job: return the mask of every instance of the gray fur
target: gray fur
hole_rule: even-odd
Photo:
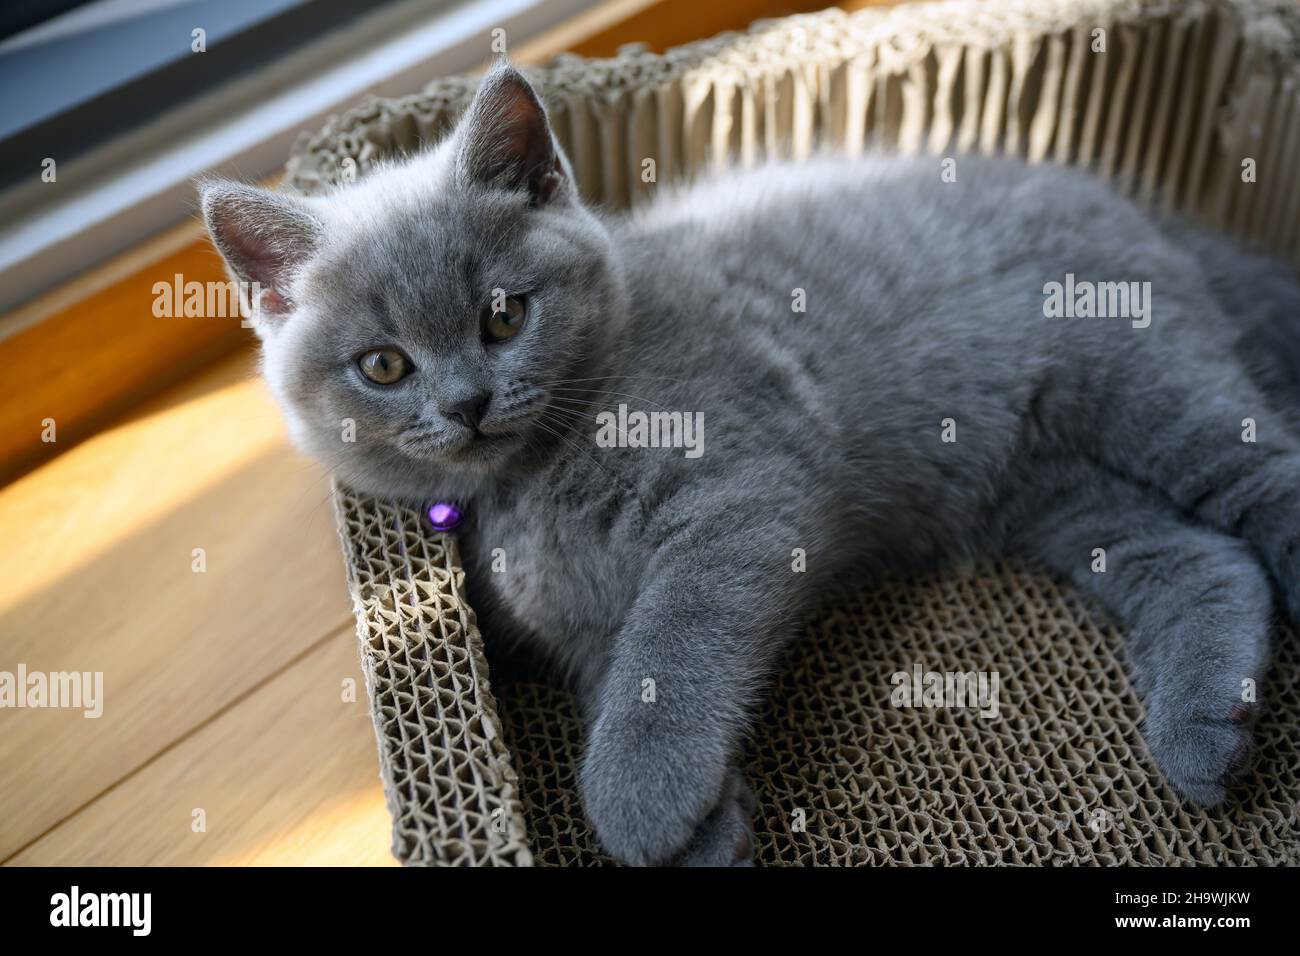
[[[585,807],[607,851],[630,863],[747,861],[749,797],[733,768],[755,704],[795,627],[834,578],[910,570],[1001,551],[1047,563],[1124,621],[1154,757],[1180,792],[1206,805],[1224,799],[1224,780],[1247,761],[1251,708],[1240,706],[1243,680],[1262,681],[1269,662],[1270,575],[1294,615],[1300,608],[1300,440],[1294,430],[1300,291],[1288,274],[1205,237],[1158,225],[1081,173],[959,157],[956,182],[943,182],[935,158],[827,158],[722,175],[661,195],[633,216],[598,216],[583,206],[524,80],[504,65],[490,73],[466,122],[440,147],[318,200],[276,199],[287,211],[272,215],[232,185],[209,185],[203,208],[236,274],[250,274],[232,239],[306,221],[301,251],[277,265],[289,313],[263,319],[264,368],[298,442],[354,488],[415,501],[451,497],[465,504],[469,591],[490,640],[542,650],[577,687],[590,723],[580,780]],[[703,412],[707,451],[695,460],[674,449],[597,447],[594,414],[618,406]],[[1070,272],[1082,280],[1151,282],[1152,322],[1044,316],[1044,286]],[[483,345],[478,316],[493,288],[529,293],[529,320],[515,340]],[[404,349],[417,371],[393,387],[375,388],[357,374],[356,354],[383,345]],[[479,440],[439,411],[462,394],[491,390]],[[1107,572],[1091,572],[1093,548],[1108,550]],[[339,441],[344,418],[357,421],[356,443]],[[1242,442],[1243,418],[1255,419],[1258,442]],[[806,551],[807,572],[792,571],[792,549]],[[955,419],[957,441],[942,441],[943,420]],[[807,312],[793,311],[794,289],[806,290]]]

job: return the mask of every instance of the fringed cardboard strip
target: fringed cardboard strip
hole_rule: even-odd
[[[607,61],[564,56],[529,74],[540,87],[585,195],[613,207],[636,204],[664,184],[724,162],[752,165],[766,157],[803,159],[818,149],[1004,153],[1084,167],[1137,199],[1191,214],[1300,264],[1300,8],[1286,0],[952,0],[846,14],[837,10],[773,21],[655,55],[633,45]],[[1233,814],[1186,809],[1164,787],[1140,744],[1137,703],[1118,666],[1119,645],[1050,584],[1000,569],[967,583],[943,581],[848,598],[814,625],[763,721],[750,770],[760,795],[759,856],[764,862],[1298,862],[1300,759],[1290,730],[1300,718],[1295,642],[1283,642],[1282,680],[1261,730],[1270,780]],[[569,700],[536,684],[508,688],[501,716],[515,756],[506,749],[453,537],[434,535],[415,511],[338,490],[336,499],[398,857],[408,863],[520,865],[600,860],[577,803],[571,774],[581,737]],[[288,165],[287,185],[308,194],[439,139],[472,97],[475,79],[448,76],[414,96],[365,103],[299,140]],[[884,666],[901,632],[911,643],[906,659],[934,659],[933,669],[971,670],[969,648],[953,653],[957,635],[995,657],[994,638],[1026,656],[1015,699],[1025,702],[1008,723],[920,723],[873,704],[863,668]],[[803,830],[791,824],[795,808],[806,810]]]
[[[363,667],[378,738],[381,774],[393,822],[393,853],[402,863],[452,865],[531,865],[515,775],[502,739],[481,639],[472,610],[464,598],[463,575],[454,537],[435,533],[417,510],[335,490],[335,502],[357,620]]]
[[[1189,211],[1270,251],[1299,259],[1281,213],[1300,176],[1300,161],[1285,149],[1300,68],[1296,47],[1300,11],[1282,0],[1017,0],[996,4],[956,2],[866,10],[850,16],[837,10],[756,24],[748,34],[727,34],[655,56],[632,46],[611,60],[585,62],[569,56],[531,72],[557,117],[556,128],[588,197],[618,207],[650,194],[645,160],[654,160],[654,181],[666,181],[726,162],[752,164],[765,156],[802,159],[818,148],[999,153],[1084,165],[1132,196]],[[366,103],[299,141],[289,164],[289,184],[308,193],[338,179],[348,158],[360,172],[377,159],[437,140],[472,96],[473,81],[451,76],[413,97]],[[1255,160],[1256,182],[1242,182],[1243,162]]]

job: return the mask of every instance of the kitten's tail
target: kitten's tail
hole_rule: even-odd
[[[1237,351],[1257,384],[1300,420],[1300,279],[1293,268],[1279,261],[1246,252],[1238,243],[1222,235],[1183,227],[1176,228],[1176,239],[1194,254],[1213,297],[1238,328]]]

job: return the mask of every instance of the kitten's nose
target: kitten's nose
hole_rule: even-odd
[[[460,423],[476,431],[492,397],[491,392],[481,392],[466,398],[459,399],[440,409],[443,414],[447,417]]]

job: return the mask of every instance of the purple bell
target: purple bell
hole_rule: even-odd
[[[428,508],[428,517],[434,529],[440,532],[452,532],[461,524],[463,517],[461,510],[454,504],[447,502],[436,502]]]

